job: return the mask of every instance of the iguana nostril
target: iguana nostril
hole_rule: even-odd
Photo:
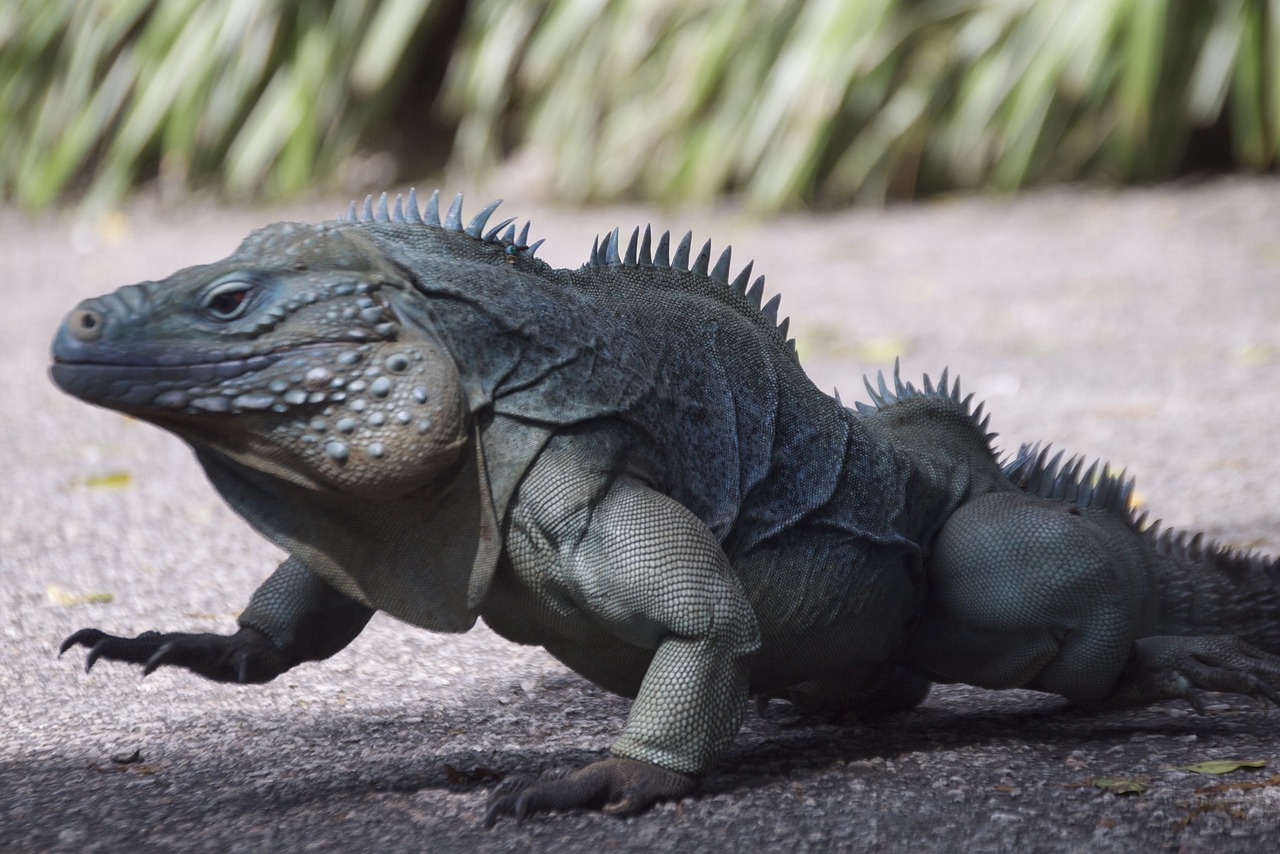
[[[96,310],[88,309],[77,309],[71,313],[66,322],[69,332],[78,340],[85,342],[91,342],[96,341],[101,337],[104,325],[102,314]]]

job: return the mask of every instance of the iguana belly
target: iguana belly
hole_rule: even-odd
[[[843,540],[823,543],[799,536],[787,538],[797,544],[759,548],[733,564],[760,625],[761,645],[751,668],[751,692],[767,692],[863,666],[893,660],[899,653],[918,603],[915,558],[908,550]],[[541,574],[523,572],[504,560],[482,611],[485,622],[497,633],[514,642],[545,647],[556,659],[591,681],[622,696],[635,697],[657,647],[639,646],[615,636],[567,597],[557,594]]]

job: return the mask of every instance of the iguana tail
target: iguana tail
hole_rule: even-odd
[[[1002,467],[1005,476],[1028,493],[1074,505],[1092,516],[1114,518],[1120,537],[1125,529],[1134,537],[1150,573],[1154,595],[1151,635],[1233,635],[1258,648],[1280,656],[1280,558],[1234,548],[1195,534],[1163,527],[1159,521],[1148,523],[1148,513],[1137,514],[1130,506],[1134,480],[1097,461],[1084,471],[1084,457],[1072,457],[1062,463],[1062,451],[1051,457],[1049,447],[1023,445],[1016,456]]]

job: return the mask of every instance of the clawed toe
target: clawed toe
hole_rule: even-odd
[[[1184,699],[1199,714],[1206,714],[1205,692],[1236,694],[1260,699],[1280,706],[1280,658],[1252,647],[1234,636],[1169,637],[1145,637],[1134,642],[1131,658],[1112,695],[1104,704],[1111,706],[1143,705],[1169,699]]]
[[[88,647],[92,647],[98,643],[101,639],[107,637],[103,632],[97,629],[82,629],[75,632],[62,641],[59,647],[58,654],[60,656],[66,653],[72,646],[81,645]]]
[[[135,638],[123,638],[110,635],[97,629],[82,629],[69,636],[59,645],[59,657],[74,646],[85,646],[87,650],[84,667],[86,672],[91,671],[96,662],[103,658],[141,664],[154,658],[157,640],[161,636],[155,632],[145,632]]]

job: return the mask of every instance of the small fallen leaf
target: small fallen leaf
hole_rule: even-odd
[[[1262,768],[1267,765],[1267,760],[1210,760],[1186,766],[1179,766],[1174,770],[1179,770],[1210,774],[1226,774],[1237,770]]]
[[[873,364],[890,365],[895,358],[906,355],[912,348],[912,341],[907,337],[890,335],[867,338],[860,338],[846,328],[830,324],[820,323],[815,325],[793,326],[793,333],[797,343],[798,355],[802,358],[835,359],[852,357]]]
[[[1194,793],[1198,795],[1209,794],[1218,794],[1230,791],[1244,791],[1261,788],[1267,788],[1280,785],[1280,774],[1276,774],[1266,780],[1260,781],[1249,781],[1214,785],[1197,788]]]
[[[1237,353],[1237,361],[1243,366],[1254,366],[1268,364],[1274,361],[1280,353],[1273,347],[1263,344],[1248,344]]]
[[[113,601],[114,597],[113,593],[102,591],[93,591],[81,594],[70,591],[57,585],[49,584],[46,589],[49,599],[55,604],[66,607],[70,607],[83,604],[98,603],[105,603]]]
[[[126,489],[132,484],[132,475],[125,471],[117,471],[105,474],[86,477],[81,480],[80,484],[88,488],[111,489]]]
[[[905,354],[910,348],[910,342],[903,337],[886,336],[859,340],[853,344],[854,351],[862,360],[875,364],[888,362]]]
[[[1129,779],[1095,778],[1091,781],[1093,786],[1112,792],[1119,795],[1126,794],[1140,794],[1148,788],[1146,784],[1137,780]]]
[[[214,510],[212,505],[202,505],[202,506],[188,509],[185,514],[188,521],[198,525],[205,525],[209,523],[213,517]]]
[[[117,246],[125,241],[129,233],[129,221],[126,215],[120,211],[108,211],[100,217],[96,224],[96,233],[99,239],[108,246]]]

